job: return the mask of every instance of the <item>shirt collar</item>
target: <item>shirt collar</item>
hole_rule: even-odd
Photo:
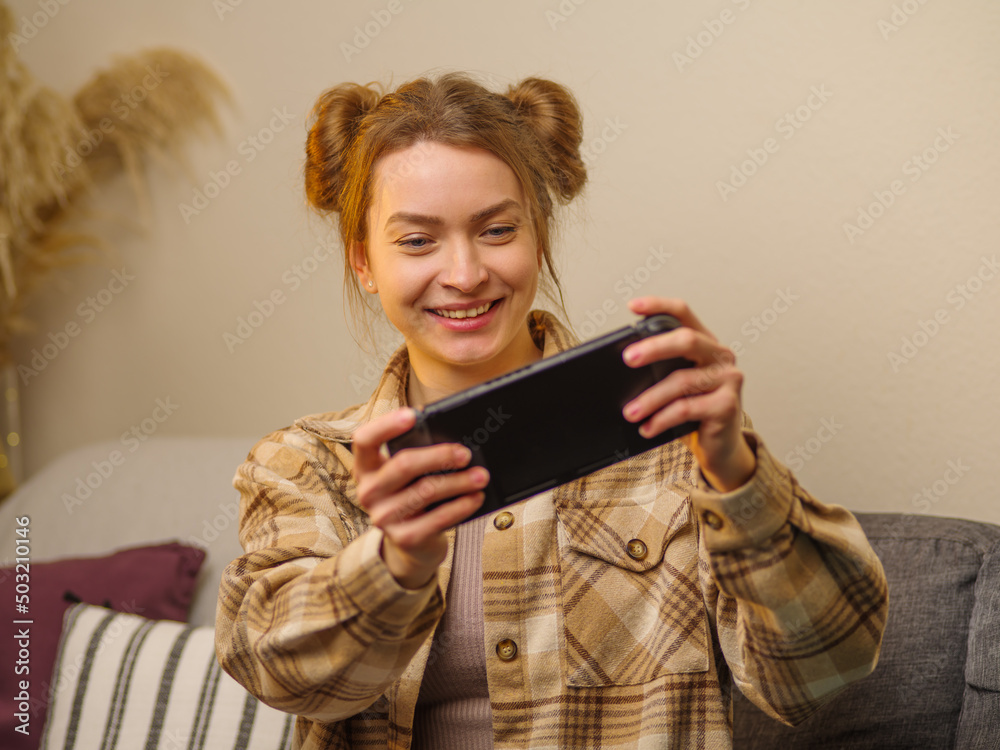
[[[340,412],[311,415],[297,420],[294,425],[324,440],[345,444],[350,443],[353,433],[361,424],[405,406],[410,365],[406,345],[402,344],[391,356],[376,388],[368,401]],[[578,343],[574,333],[551,313],[541,310],[532,310],[528,316],[527,323],[533,341],[542,351],[543,359],[569,348]]]

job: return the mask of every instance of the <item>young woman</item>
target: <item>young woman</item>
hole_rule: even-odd
[[[382,446],[414,424],[413,409],[562,350],[576,342],[557,316],[533,308],[540,287],[561,298],[549,250],[554,200],[570,201],[584,186],[580,112],[569,91],[550,81],[528,78],[501,96],[458,74],[409,82],[388,95],[353,83],[332,88],[318,100],[307,144],[306,188],[314,207],[339,214],[348,295],[377,298],[387,319],[405,338],[366,404],[305,418],[260,440],[237,473],[244,555],[230,564],[222,580],[217,626],[218,653],[223,667],[261,700],[298,716],[296,748],[730,748],[732,683],[764,710],[789,724],[803,720],[828,696],[874,669],[887,609],[887,588],[879,562],[850,512],[816,502],[770,454],[742,414],[741,375],[732,357],[681,300],[645,296],[629,302],[634,314],[672,313],[684,327],[631,345],[623,355],[630,366],[681,356],[697,365],[671,375],[626,406],[623,415],[648,437],[689,419],[700,422],[698,432],[493,514],[462,524],[479,506],[489,478],[463,445],[442,444],[388,455]]]

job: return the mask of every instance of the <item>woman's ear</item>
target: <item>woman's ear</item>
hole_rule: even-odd
[[[366,254],[364,243],[360,241],[356,241],[351,245],[350,255],[351,265],[357,275],[362,288],[371,293],[377,293],[377,289]]]

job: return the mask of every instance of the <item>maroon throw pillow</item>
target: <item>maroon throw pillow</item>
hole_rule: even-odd
[[[68,559],[40,562],[30,561],[27,570],[17,566],[0,569],[0,602],[4,603],[0,626],[0,713],[0,745],[7,750],[38,750],[47,713],[49,689],[65,611],[74,603],[81,602],[108,607],[116,611],[135,613],[151,619],[165,619],[186,622],[200,568],[205,558],[204,550],[174,542],[158,545],[125,549],[105,557]],[[27,613],[18,612],[17,605],[26,601]],[[27,702],[29,710],[27,723],[22,710]]]

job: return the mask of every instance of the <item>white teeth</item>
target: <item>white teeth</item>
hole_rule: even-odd
[[[435,313],[444,317],[459,319],[476,317],[488,311],[493,303],[487,303],[477,308],[465,310],[451,310],[435,309]]]

